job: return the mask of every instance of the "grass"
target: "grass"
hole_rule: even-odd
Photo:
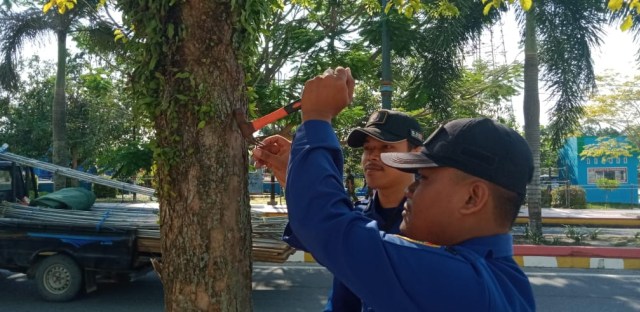
[[[587,203],[587,209],[593,209],[597,210],[606,209],[636,209],[640,208],[640,204],[633,204],[611,203]]]

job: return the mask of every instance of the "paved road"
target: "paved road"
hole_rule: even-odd
[[[615,312],[640,311],[640,271],[628,270],[532,269],[525,270],[533,285],[539,311],[593,312],[600,311]],[[163,297],[161,284],[152,273],[137,281],[126,284],[100,284],[98,291],[67,303],[50,303],[42,301],[38,296],[33,282],[0,269],[0,312],[83,312],[87,311],[96,312],[130,311],[135,312],[157,312],[163,310]],[[303,264],[276,266],[265,264],[255,264],[253,279],[254,312],[292,312],[321,311],[332,276],[323,268],[313,264]]]
[[[554,268],[550,269],[525,269],[533,286],[537,304],[539,311],[588,312],[613,312],[640,311],[640,271],[620,270],[604,270],[562,269]],[[326,298],[326,290],[330,282],[330,276],[324,268],[308,264],[285,267],[256,266],[254,270],[254,312],[266,312],[321,311],[322,304]],[[291,299],[291,304],[286,303]]]
[[[0,312],[121,312],[154,312],[163,311],[163,293],[162,286],[156,276],[151,273],[140,279],[130,283],[110,284],[98,284],[98,290],[70,302],[60,303],[54,303],[43,301],[39,296],[34,282],[25,278],[23,274],[16,274],[0,270]]]

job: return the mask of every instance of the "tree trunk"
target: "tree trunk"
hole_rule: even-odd
[[[161,213],[162,261],[161,278],[164,285],[165,311],[251,311],[251,228],[248,189],[248,161],[247,144],[238,129],[232,114],[234,108],[246,109],[247,101],[244,71],[238,60],[238,44],[232,41],[237,38],[239,17],[235,16],[229,1],[194,0],[177,3],[168,11],[166,25],[175,25],[175,33],[182,37],[170,52],[162,51],[160,69],[163,79],[162,111],[156,115],[155,122],[157,141],[156,159]],[[189,78],[176,77],[180,73],[189,73]],[[187,96],[188,100],[179,100],[176,95]]]
[[[52,108],[52,128],[53,144],[52,163],[58,165],[68,167],[69,165],[67,143],[66,110],[66,98],[65,94],[66,82],[66,44],[67,32],[64,30],[58,30],[57,33],[57,57],[57,68],[55,90]],[[54,173],[53,179],[54,185],[54,190],[58,190],[66,187],[66,177]]]
[[[534,238],[542,236],[541,200],[540,177],[540,107],[538,83],[538,62],[536,32],[535,17],[535,5],[526,13],[525,34],[524,86],[524,105],[523,103],[525,137],[531,149],[533,155],[534,169],[533,178],[527,189],[527,200],[530,230]]]

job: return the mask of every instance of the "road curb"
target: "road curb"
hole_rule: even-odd
[[[567,225],[586,226],[607,227],[640,228],[640,219],[628,218],[607,218],[601,217],[597,218],[591,217],[588,218],[584,217],[579,218],[577,217],[572,218],[552,217],[546,217],[542,218],[542,225]],[[518,225],[529,224],[529,217],[517,217],[514,223]]]
[[[636,270],[640,269],[640,248],[610,247],[572,246],[553,246],[531,245],[514,245],[514,259],[521,267],[572,268],[595,269],[627,269]]]
[[[552,246],[530,245],[514,245],[514,259],[519,266],[524,267],[557,268],[607,269],[615,269],[640,270],[640,248],[573,246]],[[286,262],[297,262],[314,263],[316,262],[311,254],[301,251],[296,251]]]

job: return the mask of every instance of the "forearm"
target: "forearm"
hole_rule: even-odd
[[[356,294],[366,302],[374,302],[382,298],[389,287],[400,287],[392,266],[387,258],[389,254],[376,222],[352,211],[350,201],[342,185],[342,155],[338,141],[329,124],[321,121],[306,121],[299,128],[293,143],[288,171],[286,195],[290,225],[300,243],[310,251],[316,260],[327,268]],[[374,276],[370,275],[373,271],[378,273]]]
[[[291,158],[287,172],[287,191],[286,195],[291,227],[299,238],[306,244],[307,240],[315,240],[316,236],[312,232],[310,237],[305,237],[310,228],[321,227],[338,214],[350,212],[351,204],[344,192],[341,179],[342,163],[342,155],[339,143],[329,124],[323,126],[323,121],[314,120],[303,123],[299,128],[292,146]]]

